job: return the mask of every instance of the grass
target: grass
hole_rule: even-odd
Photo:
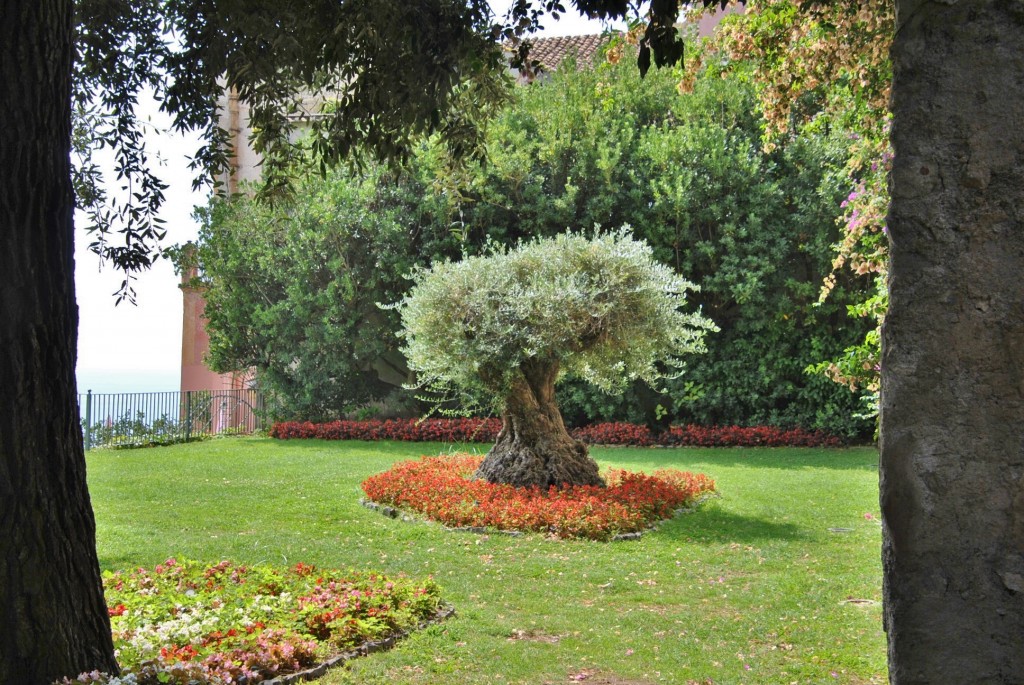
[[[392,651],[374,654],[324,678],[320,684],[567,683],[659,683],[774,684],[779,683],[886,683],[885,646],[880,617],[880,531],[877,521],[877,452],[873,449],[697,449],[594,448],[591,452],[602,465],[638,470],[671,467],[705,472],[716,480],[722,496],[634,541],[603,543],[447,532],[434,524],[393,521],[360,506],[360,481],[402,460],[452,449],[439,444],[294,441],[284,443],[259,438],[233,438],[129,452],[94,450],[88,456],[90,490],[96,512],[99,558],[104,570],[153,565],[170,556],[274,564],[304,563],[435,577],[458,612],[454,618],[416,634]]]

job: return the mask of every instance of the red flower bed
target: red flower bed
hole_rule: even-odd
[[[280,422],[273,425],[269,433],[271,437],[281,439],[312,438],[331,440],[375,440],[458,442],[493,442],[501,427],[501,419],[468,419],[401,419],[354,421],[341,420],[319,424],[308,422]]]
[[[362,487],[368,498],[375,502],[415,511],[451,527],[477,526],[520,531],[549,532],[563,538],[587,538],[605,540],[619,534],[641,531],[657,521],[671,517],[679,508],[692,504],[701,496],[715,491],[714,481],[704,475],[669,469],[657,470],[651,475],[612,469],[607,475],[608,487],[572,486],[560,489],[521,488],[469,479],[482,460],[481,456],[455,455],[402,462],[386,472],[372,476],[362,483]]]
[[[571,431],[574,438],[588,444],[650,446],[658,444],[648,426],[619,422],[595,424],[577,428]]]
[[[728,426],[724,427],[674,426],[659,435],[654,435],[646,426],[624,423],[603,423],[576,429],[571,432],[575,438],[590,444],[649,446],[655,445],[672,446],[728,447],[738,446],[803,447],[839,447],[842,443],[838,438],[819,431],[810,432],[799,428],[787,429],[766,426],[754,427]]]
[[[838,447],[842,445],[840,439],[820,431],[809,432],[798,428],[788,429],[773,427],[704,427],[692,426],[674,427],[663,436],[662,445],[724,446],[823,447]]]
[[[840,439],[822,432],[772,427],[728,427],[676,426],[656,436],[646,426],[619,422],[596,424],[571,430],[573,437],[589,444],[649,446],[686,446],[719,447],[742,446],[841,447]],[[270,436],[279,439],[314,438],[332,440],[371,440],[462,442],[494,442],[502,423],[496,418],[483,419],[467,418],[463,419],[404,419],[357,421],[337,421],[319,424],[308,422],[278,422],[271,427]]]

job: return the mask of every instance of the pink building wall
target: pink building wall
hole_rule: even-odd
[[[209,349],[209,337],[205,325],[205,301],[199,289],[188,284],[195,275],[194,271],[182,274],[183,314],[180,391],[187,391],[239,389],[243,387],[237,374],[230,373],[220,374],[209,369],[204,363],[205,354]]]
[[[183,314],[181,371],[180,389],[183,394],[187,392],[195,393],[186,401],[185,407],[191,405],[192,415],[187,418],[197,424],[193,428],[217,434],[227,430],[243,429],[246,433],[258,424],[256,413],[259,399],[255,391],[243,392],[250,388],[251,374],[247,372],[217,373],[209,369],[204,362],[205,356],[209,349],[209,336],[206,330],[205,303],[201,290],[190,285],[196,273],[192,270],[182,274]],[[188,412],[183,409],[183,421]]]

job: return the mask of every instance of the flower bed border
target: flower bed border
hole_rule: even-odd
[[[445,603],[432,618],[417,624],[414,628],[400,631],[393,634],[382,640],[366,642],[353,649],[329,658],[312,668],[294,673],[278,676],[270,680],[264,680],[260,685],[293,685],[300,682],[315,680],[324,676],[328,670],[344,664],[354,659],[374,653],[388,650],[392,648],[401,640],[416,632],[443,621],[455,615],[455,609],[453,605]]]
[[[486,535],[502,535],[510,537],[521,537],[531,533],[530,531],[514,530],[507,530],[493,527],[479,526],[450,527],[433,520],[419,513],[406,511],[386,504],[382,504],[366,498],[360,498],[360,504],[366,508],[376,512],[388,518],[410,522],[423,522],[441,525],[444,530],[455,533],[468,533]],[[609,538],[608,542],[615,542],[637,540],[641,539],[644,532],[657,529],[660,525],[679,516],[692,513],[704,502],[715,497],[720,497],[719,493],[708,493],[697,498],[689,505],[675,510],[670,518],[654,521],[643,531],[637,531],[617,534]],[[543,535],[539,532],[534,534]]]
[[[785,429],[771,426],[674,426],[656,436],[647,426],[620,422],[594,424],[570,430],[573,437],[589,444],[648,447],[841,447],[845,443],[839,438],[820,431],[809,431],[798,428]],[[398,419],[355,421],[342,420],[324,423],[300,422],[277,422],[269,430],[270,437],[277,439],[365,440],[369,441],[388,440],[416,442],[485,443],[494,441],[501,427],[501,421],[496,418],[475,418],[453,419],[432,418],[428,419]]]

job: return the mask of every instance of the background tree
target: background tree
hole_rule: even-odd
[[[677,90],[684,73],[675,68],[652,71],[640,80],[627,50],[619,48],[620,62],[576,70],[563,68],[546,82],[516,90],[514,103],[495,118],[486,137],[489,165],[472,171],[452,198],[450,213],[466,226],[471,240],[487,236],[502,243],[536,235],[555,235],[567,226],[631,224],[636,235],[650,244],[659,260],[702,285],[694,300],[720,328],[708,353],[692,360],[686,378],[666,382],[664,395],[653,394],[640,383],[618,397],[608,397],[571,382],[561,387],[562,407],[570,421],[618,420],[649,421],[658,404],[672,421],[714,424],[802,426],[853,437],[870,431],[869,423],[853,416],[861,411],[857,398],[827,381],[804,373],[807,366],[840,353],[863,337],[870,327],[848,315],[846,305],[862,300],[872,281],[840,273],[831,301],[817,304],[821,282],[831,270],[832,247],[844,234],[836,223],[848,190],[844,171],[850,143],[843,128],[804,129],[767,152],[760,146],[766,123],[760,115],[751,65],[735,62],[726,71],[716,62],[696,74],[687,95]],[[701,55],[695,50],[687,56],[693,64]]]
[[[487,480],[522,486],[603,485],[596,462],[588,456],[586,446],[569,436],[555,401],[555,384],[562,374],[575,375],[610,392],[634,377],[650,382],[683,369],[683,356],[704,350],[703,333],[714,325],[698,314],[683,312],[687,293],[695,287],[655,260],[649,248],[625,231],[595,235],[591,240],[573,232],[536,240],[508,250],[496,246],[490,255],[437,264],[416,274],[414,287],[400,304],[407,358],[425,388],[441,391],[452,390],[500,412],[504,425],[476,475]]]

